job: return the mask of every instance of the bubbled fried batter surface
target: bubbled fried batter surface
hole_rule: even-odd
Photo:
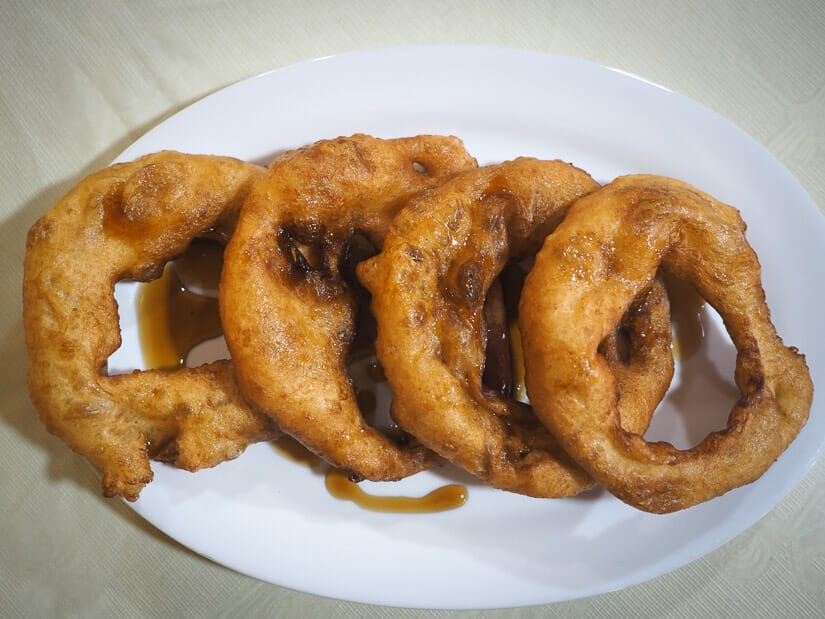
[[[745,238],[745,225],[737,210],[682,182],[657,176],[638,175],[621,178],[578,202],[552,236],[548,237],[525,284],[520,308],[525,339],[528,390],[539,418],[551,429],[571,456],[617,497],[641,509],[661,513],[679,510],[709,499],[759,478],[786,448],[806,422],[814,392],[804,357],[794,348],[785,346],[772,324],[762,288],[759,261]],[[626,306],[661,268],[672,277],[687,279],[721,316],[738,352],[735,379],[742,395],[731,410],[726,429],[712,433],[692,449],[680,450],[665,442],[650,443],[621,427],[615,397],[617,376],[596,352],[603,337],[619,321]]]
[[[192,471],[239,455],[249,443],[276,437],[278,432],[269,419],[252,411],[243,401],[235,385],[231,363],[224,361],[193,369],[137,372],[116,376],[106,376],[107,358],[121,345],[117,309],[113,294],[115,282],[124,279],[145,280],[159,275],[164,263],[182,252],[193,238],[206,231],[227,238],[250,186],[264,171],[259,167],[229,158],[160,152],[129,163],[115,165],[86,177],[33,225],[28,235],[24,269],[24,325],[29,358],[28,384],[31,397],[46,427],[101,470],[103,493],[134,500],[152,477],[149,458],[160,458]]]
[[[350,238],[359,233],[379,248],[391,220],[409,198],[460,170],[476,166],[457,138],[430,136],[384,140],[360,134],[355,136],[322,141],[280,157],[254,187],[242,211],[238,227],[226,250],[220,293],[220,306],[226,340],[235,363],[240,388],[249,402],[275,420],[282,429],[317,454],[357,479],[396,480],[421,470],[434,462],[433,454],[415,441],[403,446],[368,424],[361,413],[344,363],[355,333],[355,297],[342,272],[342,262]]]

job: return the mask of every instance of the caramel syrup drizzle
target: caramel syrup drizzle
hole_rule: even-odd
[[[448,485],[440,487],[421,497],[393,496],[385,496],[369,494],[357,483],[352,482],[344,472],[333,467],[327,467],[325,475],[325,486],[329,493],[336,498],[351,501],[360,507],[372,511],[394,513],[431,513],[450,510],[461,506],[467,501],[467,488],[460,485]],[[293,439],[285,436],[271,444],[281,455],[298,464],[312,468],[322,464],[322,460]]]
[[[345,473],[335,468],[330,468],[326,475],[326,487],[330,494],[339,499],[351,501],[363,508],[373,511],[399,513],[430,513],[450,510],[459,507],[467,501],[467,488],[460,485],[448,485],[440,487],[421,497],[387,496],[372,495],[365,492],[359,485],[349,480]]]

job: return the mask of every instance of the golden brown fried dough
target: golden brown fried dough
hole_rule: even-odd
[[[29,357],[29,392],[45,426],[102,470],[102,485],[105,496],[119,495],[133,501],[152,478],[149,458],[163,459],[189,470],[212,466],[240,454],[248,444],[277,437],[278,431],[268,418],[249,409],[237,391],[230,362],[223,361],[192,369],[138,372],[107,377],[107,358],[121,345],[117,308],[113,295],[115,282],[125,279],[145,281],[157,277],[168,260],[180,254],[195,237],[206,232],[226,238],[231,232],[239,209],[252,183],[264,173],[262,168],[233,159],[162,152],[129,163],[117,164],[86,177],[31,227],[28,235],[24,269],[24,325]]]
[[[482,386],[486,342],[485,305],[488,290],[506,264],[530,256],[559,223],[573,201],[599,187],[588,174],[564,162],[522,159],[465,172],[416,198],[394,219],[381,254],[359,265],[358,275],[373,295],[372,308],[378,322],[378,354],[395,395],[392,412],[396,421],[432,450],[498,488],[539,497],[561,497],[577,493],[591,486],[593,480],[569,458],[526,406]],[[668,305],[661,288],[640,301],[638,313],[628,319],[632,360],[620,360],[614,355],[616,365],[635,364],[626,373],[628,384],[638,380],[655,387],[649,408],[629,425],[643,432],[672,375]],[[648,348],[641,345],[633,333],[659,329]]]
[[[673,512],[704,501],[759,478],[786,448],[806,422],[814,391],[803,355],[783,345],[772,324],[762,288],[759,261],[745,238],[745,226],[737,210],[680,181],[643,175],[623,177],[574,204],[564,222],[547,239],[526,282],[520,307],[527,365],[527,387],[537,415],[551,429],[571,456],[617,497],[641,509],[658,513]],[[647,443],[639,433],[622,428],[618,417],[616,375],[597,351],[600,342],[621,318],[634,298],[649,286],[660,265],[669,276],[689,280],[722,317],[738,353],[735,378],[742,395],[731,411],[726,429],[712,433],[692,449],[680,450],[665,442]]]
[[[355,332],[356,299],[342,272],[345,253],[354,234],[362,234],[379,248],[391,218],[410,197],[462,169],[476,166],[457,138],[430,136],[386,140],[360,135],[317,143],[279,158],[255,186],[243,208],[238,227],[226,250],[219,297],[225,336],[236,367],[239,386],[249,402],[275,420],[282,429],[318,455],[357,478],[373,480],[396,480],[421,470],[432,461],[432,454],[415,442],[402,446],[369,425],[362,416],[344,363]]]

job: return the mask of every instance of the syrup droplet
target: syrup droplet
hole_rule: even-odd
[[[331,468],[326,474],[326,486],[331,495],[342,500],[348,500],[363,508],[373,511],[400,513],[430,513],[451,510],[461,506],[467,501],[467,491],[464,486],[456,485],[449,485],[440,487],[421,497],[387,496],[372,495],[366,492],[357,484],[350,481],[346,474],[337,469]]]

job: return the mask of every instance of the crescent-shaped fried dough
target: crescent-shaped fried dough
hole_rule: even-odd
[[[345,367],[348,350],[355,334],[356,297],[342,274],[344,255],[354,234],[364,235],[379,248],[391,218],[410,197],[459,170],[476,166],[457,138],[430,136],[383,140],[364,135],[319,142],[279,158],[255,186],[243,208],[238,227],[226,250],[219,296],[224,331],[243,394],[252,405],[271,416],[286,433],[355,479],[388,480],[403,478],[429,465],[433,456],[419,444],[400,445],[371,426],[363,418]]]
[[[486,340],[484,308],[488,289],[507,263],[531,256],[564,216],[571,202],[599,187],[588,174],[564,162],[522,159],[465,172],[414,199],[393,221],[381,254],[359,265],[358,275],[373,295],[372,305],[378,324],[377,352],[394,393],[392,416],[402,427],[440,455],[499,488],[539,497],[560,497],[578,493],[592,485],[592,479],[568,457],[526,406],[482,387]],[[639,302],[639,311],[628,317],[632,364],[626,371],[626,382],[640,381],[650,388],[649,409],[628,424],[643,432],[672,375],[669,311],[662,286]],[[605,347],[616,365],[625,367],[613,345]],[[647,344],[633,334],[656,331]]]
[[[625,176],[576,203],[553,235],[547,239],[526,282],[519,309],[524,333],[528,392],[537,414],[576,461],[621,500],[644,510],[659,513],[673,512],[712,498],[758,478],[788,446],[807,420],[814,390],[803,355],[783,344],[769,318],[758,259],[745,238],[745,226],[737,210],[682,182],[664,177]],[[636,295],[647,287],[661,266],[671,276],[689,280],[723,319],[737,352],[735,378],[742,395],[731,411],[726,429],[712,433],[692,449],[680,450],[665,442],[647,443],[640,434],[621,428],[616,403],[616,377],[597,350],[600,342],[615,325]]]
[[[29,392],[46,428],[101,469],[103,493],[133,500],[153,477],[148,458],[164,459],[189,470],[212,466],[240,454],[248,444],[277,437],[278,431],[268,418],[250,410],[241,398],[234,381],[231,362],[223,361],[196,368],[170,371],[155,370],[107,377],[107,358],[121,345],[117,308],[113,295],[115,282],[123,279],[146,280],[159,276],[165,262],[183,252],[192,239],[206,231],[228,237],[251,184],[265,172],[262,168],[233,159],[162,152],[128,163],[114,165],[85,178],[33,225],[28,235],[24,269],[24,327],[29,356]]]

